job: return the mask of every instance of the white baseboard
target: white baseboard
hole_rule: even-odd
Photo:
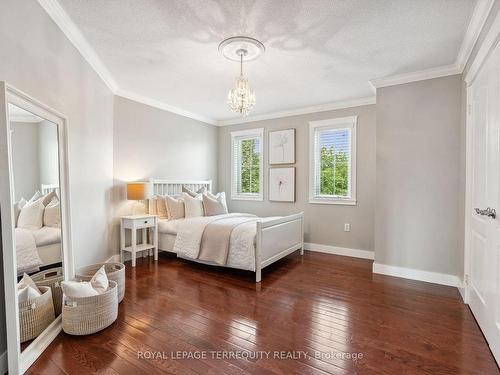
[[[444,285],[451,286],[459,288],[464,286],[458,276],[414,269],[395,266],[382,264],[374,262],[373,267],[373,273],[386,275],[421,281]]]
[[[4,375],[5,374],[8,372],[8,360],[7,351],[4,351],[0,356],[0,374]]]
[[[467,304],[466,297],[466,290],[465,285],[461,280],[460,283],[461,285],[457,287],[460,294],[464,303]]]
[[[353,249],[341,247],[326,245],[311,243],[304,243],[304,250],[319,252],[344,256],[374,260],[374,252],[372,251],[356,249]]]

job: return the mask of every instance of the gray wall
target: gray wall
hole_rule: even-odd
[[[16,203],[22,198],[29,200],[40,187],[39,154],[39,123],[35,123],[11,122],[11,129],[13,132],[11,137],[12,147],[12,161],[14,178],[15,198]]]
[[[113,95],[37,2],[32,0],[1,0],[0,5],[0,48],[2,55],[0,62],[0,78],[64,114],[68,117],[68,126],[70,157],[70,178],[73,249],[76,267],[105,259],[115,253],[108,249],[108,227],[112,218],[111,191],[113,184]],[[4,307],[0,305],[0,354],[6,349],[4,320]],[[3,291],[3,275],[0,275],[0,304],[4,302]]]
[[[212,179],[215,187],[217,176],[217,127],[116,96],[114,110],[114,177],[115,191],[114,195],[115,209],[115,223],[112,234],[113,248],[118,253],[118,245],[119,217],[125,214],[130,214],[134,203],[126,200],[126,182],[155,178],[176,180],[180,179],[195,180]]]
[[[219,190],[230,192],[231,174],[230,176],[231,148],[230,131],[252,128],[264,128],[264,202],[228,200],[229,210],[235,212],[248,212],[263,216],[282,215],[305,211],[305,242],[365,250],[374,250],[374,210],[375,188],[375,157],[376,113],[375,105],[371,105],[346,109],[289,117],[267,120],[231,126],[221,127],[219,131]],[[328,205],[308,204],[309,175],[309,121],[326,119],[358,115],[357,146],[357,206]],[[268,131],[273,130],[296,128],[296,203],[268,202]],[[351,223],[351,232],[344,232],[344,223]]]
[[[375,259],[377,263],[456,275],[458,271],[460,254],[459,239],[464,234],[459,219],[460,204],[463,199],[460,191],[461,112],[461,75],[452,76],[377,89],[377,189],[375,211]]]

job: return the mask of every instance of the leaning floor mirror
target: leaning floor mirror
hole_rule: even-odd
[[[60,282],[73,277],[74,270],[71,253],[66,126],[66,118],[56,111],[5,83],[0,82],[0,203],[5,294],[6,306],[8,365],[10,374],[24,373],[61,330],[61,310],[63,301]]]

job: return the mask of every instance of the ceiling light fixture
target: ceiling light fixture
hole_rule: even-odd
[[[252,90],[248,80],[243,74],[243,62],[255,60],[263,54],[265,50],[264,45],[259,41],[253,38],[240,36],[238,37],[232,37],[224,40],[220,43],[218,48],[224,57],[230,60],[240,62],[240,75],[237,79],[234,88],[229,91],[227,101],[232,111],[243,116],[247,116],[255,104],[256,100],[255,92]]]

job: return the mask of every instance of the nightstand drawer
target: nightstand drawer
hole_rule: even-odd
[[[128,218],[123,219],[123,224],[124,228],[131,229],[134,225],[135,223],[135,228],[139,229],[142,228],[153,227],[155,224],[155,218],[153,217],[146,217],[144,218],[136,218],[132,219]]]
[[[155,218],[145,218],[143,219],[136,219],[136,228],[149,227],[150,227],[154,226]]]

